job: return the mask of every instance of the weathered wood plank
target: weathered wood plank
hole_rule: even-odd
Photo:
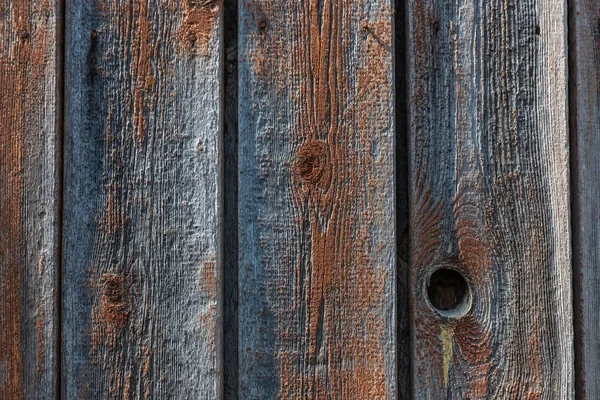
[[[600,2],[593,0],[575,0],[570,3],[570,30],[571,119],[572,146],[573,226],[573,261],[575,286],[576,362],[578,399],[600,399],[600,325],[600,228],[598,224],[600,212],[600,162],[598,156],[600,145]]]
[[[566,2],[557,0],[466,1],[462,0],[413,0],[409,2],[408,28],[411,213],[411,303],[414,345],[413,354],[413,388],[415,398],[572,399],[574,388],[569,211],[569,142],[567,124],[566,32]],[[427,284],[431,273],[442,266],[462,273],[470,286],[462,304],[455,297],[461,282],[449,272]],[[432,307],[437,301],[440,313]]]
[[[170,0],[96,1],[68,3],[66,29],[66,82],[64,264],[64,319],[63,396],[68,399],[125,398],[218,399],[222,394],[221,223],[222,92],[220,79],[222,58],[221,39],[222,6],[220,0]]]
[[[0,399],[53,399],[57,392],[57,283],[59,228],[59,132],[61,107],[60,100],[60,31],[61,11],[60,2],[51,0],[47,1],[7,0],[0,4]]]
[[[239,29],[239,175],[240,262],[239,267],[240,399],[397,398],[396,375],[396,257],[394,197],[394,151],[393,10],[390,0],[298,1],[250,0],[240,2]]]

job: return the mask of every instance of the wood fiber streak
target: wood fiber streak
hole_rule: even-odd
[[[574,390],[569,215],[569,164],[566,87],[566,2],[555,0],[484,1],[410,0],[408,12],[409,103],[410,148],[411,304],[413,348],[413,396],[418,399],[572,399]],[[428,303],[426,287],[429,275],[437,267],[449,267],[465,275],[472,292],[472,308],[463,316],[441,315]]]
[[[396,346],[396,257],[394,195],[394,150],[393,9],[389,1],[307,1],[244,0],[240,2],[239,69],[239,136],[240,314],[240,398],[248,399],[397,399]]]
[[[63,396],[67,399],[134,399],[142,398],[217,399],[222,394],[221,259],[221,116],[221,2],[215,0],[76,1],[67,6],[66,33],[66,90],[63,312]]]
[[[57,365],[56,349],[57,331],[57,302],[58,191],[59,175],[58,162],[59,118],[60,112],[59,95],[59,25],[61,9],[57,1],[43,1],[10,0],[0,3],[0,399],[6,400],[55,398]]]
[[[600,228],[598,224],[600,212],[600,162],[598,156],[600,144],[600,4],[593,0],[578,0],[570,2],[570,36],[571,112],[572,153],[573,217],[573,257],[575,288],[575,312],[577,363],[576,368],[579,399],[600,399],[600,369],[598,362],[600,355],[600,315],[598,311],[600,307],[600,249]]]

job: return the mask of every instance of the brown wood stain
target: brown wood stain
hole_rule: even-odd
[[[253,13],[258,44],[249,54],[255,75],[268,79],[283,93],[290,96],[297,111],[292,136],[295,154],[289,164],[295,214],[291,217],[295,223],[298,259],[285,258],[293,274],[294,287],[278,286],[278,294],[287,299],[279,312],[280,337],[279,341],[280,399],[300,398],[317,399],[332,396],[337,398],[368,399],[392,397],[383,343],[388,327],[384,309],[386,280],[394,278],[372,260],[371,255],[381,250],[373,247],[372,226],[376,216],[383,212],[371,199],[378,193],[383,194],[382,181],[376,173],[378,166],[385,168],[390,158],[374,158],[373,135],[390,129],[390,115],[380,110],[373,112],[371,105],[387,105],[391,103],[390,78],[387,66],[392,45],[392,10],[383,8],[365,33],[361,28],[361,21],[356,21],[357,2],[291,2],[285,6],[296,20],[291,27],[280,19],[279,6],[267,1],[254,1],[244,4]],[[351,44],[357,31],[360,51],[367,53],[365,64],[356,69],[350,63]],[[286,91],[285,76],[299,77],[299,91]],[[293,40],[281,40],[291,29]],[[291,57],[272,56],[281,53]]]
[[[25,281],[26,257],[26,243],[24,222],[26,209],[25,203],[25,175],[24,146],[26,141],[34,137],[40,132],[28,132],[32,127],[39,128],[37,121],[44,109],[45,74],[48,64],[55,61],[48,52],[47,41],[53,39],[45,22],[31,21],[31,14],[41,12],[53,16],[55,4],[48,2],[33,6],[28,0],[6,2],[0,5],[0,15],[8,17],[0,23],[0,107],[0,203],[0,323],[3,331],[0,335],[0,399],[21,399],[24,395],[26,361],[24,357],[24,299],[23,286]],[[36,369],[39,377],[43,370],[45,345],[43,308],[41,304],[34,325],[37,359]]]

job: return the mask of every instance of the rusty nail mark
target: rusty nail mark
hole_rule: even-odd
[[[362,25],[362,30],[365,34],[366,33],[370,31],[370,28],[367,22],[363,22]]]
[[[266,29],[267,25],[267,23],[265,19],[262,19],[260,20],[258,25],[260,30],[262,31]]]
[[[98,34],[96,30],[92,30],[90,35],[92,39],[95,39],[96,38]]]
[[[26,39],[30,36],[27,30],[21,30],[19,33],[19,34],[22,39]]]

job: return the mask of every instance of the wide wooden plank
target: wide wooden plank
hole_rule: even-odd
[[[0,399],[53,399],[57,393],[57,282],[59,230],[59,185],[60,181],[59,154],[61,104],[60,99],[60,35],[61,7],[58,1],[7,0],[0,3]]]
[[[222,93],[220,81],[222,60],[221,37],[222,6],[220,0],[187,1],[163,0],[106,1],[68,2],[66,24],[66,90],[63,315],[63,394],[65,399],[140,398],[218,399],[222,394],[221,221]]]
[[[571,111],[572,154],[573,248],[574,285],[575,289],[576,364],[578,399],[600,399],[600,334],[600,227],[598,223],[600,214],[600,160],[597,153],[600,148],[600,3],[594,0],[577,0],[571,2],[569,33],[570,37]]]
[[[297,1],[251,0],[240,2],[239,29],[239,258],[240,399],[310,399],[333,398],[358,399],[397,398],[396,349],[396,255],[394,195],[394,151],[393,8],[390,0]]]
[[[574,396],[569,209],[569,142],[567,122],[567,86],[566,9],[564,0],[472,1],[460,0],[413,0],[409,2],[408,28],[411,214],[411,302],[413,334],[413,388],[415,398],[456,399],[566,399]],[[431,275],[442,267],[447,271]]]

